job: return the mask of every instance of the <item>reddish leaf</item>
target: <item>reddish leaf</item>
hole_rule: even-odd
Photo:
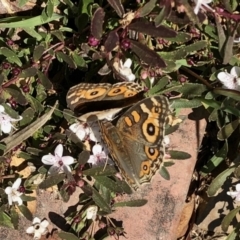
[[[104,8],[99,7],[94,13],[91,23],[91,32],[94,37],[99,40],[100,40],[103,32],[103,25],[105,14],[104,10],[102,9]]]
[[[104,45],[107,52],[111,52],[117,45],[119,42],[119,37],[116,31],[112,31],[109,33]]]
[[[122,16],[126,13],[125,12],[120,0],[108,0],[108,2],[114,9],[118,15],[120,17],[124,17]]]
[[[163,59],[154,51],[150,49],[145,45],[144,45],[141,43],[136,41],[130,40],[131,46],[131,48],[136,54],[139,58],[149,65],[154,67],[158,67],[162,68],[167,66],[166,65]]]
[[[132,21],[132,22],[128,27],[129,29],[146,34],[150,35],[154,37],[168,38],[172,38],[177,36],[177,33],[173,30],[164,26],[162,26],[156,27],[153,22],[150,22],[142,18],[140,18]]]

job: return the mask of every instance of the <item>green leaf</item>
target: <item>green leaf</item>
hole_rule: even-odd
[[[22,29],[32,37],[36,39],[37,41],[41,41],[43,37],[42,38],[42,34],[41,36],[37,31],[36,32],[34,28],[24,28]]]
[[[23,201],[28,201],[26,202],[31,201],[35,201],[36,199],[36,197],[28,196],[24,194],[22,195],[21,196],[21,197]]]
[[[118,182],[116,182],[110,179],[109,177],[105,176],[94,176],[94,177],[98,183],[102,185],[113,192],[117,192],[122,193],[123,191],[121,187],[122,186],[119,186]]]
[[[19,78],[28,78],[36,75],[37,71],[38,70],[34,67],[30,67],[30,68],[25,69],[19,74]]]
[[[29,94],[26,94],[26,97],[29,103],[36,113],[37,112],[41,112],[43,111],[43,107],[41,103],[36,99]]]
[[[223,231],[226,232],[227,232],[229,226],[233,219],[233,217],[234,219],[239,212],[240,211],[240,207],[238,207],[234,209],[227,214],[222,221],[221,226]]]
[[[171,52],[159,52],[159,55],[164,59],[172,60],[176,60],[185,59],[187,55],[191,54],[200,50],[208,47],[208,42],[206,41],[199,41],[192,44],[186,46],[185,44],[184,47],[181,48]]]
[[[226,141],[224,145],[209,161],[208,161],[206,165],[204,165],[200,172],[204,175],[210,173],[218,166],[219,166],[220,163],[226,159],[228,151],[228,145]]]
[[[174,99],[173,104],[172,102],[171,107],[175,109],[184,108],[196,108],[202,106],[202,102],[198,99],[190,99],[192,100],[184,99]]]
[[[61,182],[65,179],[66,175],[65,173],[60,173],[62,174],[58,174],[50,176],[42,182],[39,184],[39,188],[42,189],[46,189],[55,185],[56,185]]]
[[[166,167],[164,165],[162,166],[161,167],[159,171],[159,174],[166,180],[170,180],[170,175]]]
[[[34,62],[36,62],[40,59],[43,54],[45,50],[45,47],[43,45],[39,45],[35,47],[33,54],[33,58]]]
[[[137,199],[139,200],[134,200],[123,202],[114,203],[113,206],[114,207],[140,207],[145,205],[148,201],[144,199]]]
[[[77,66],[76,65],[71,58],[71,57],[66,54],[65,54],[62,52],[57,52],[56,55],[59,61],[63,60],[65,62],[70,66],[68,67],[75,69]]]
[[[51,82],[50,81],[47,76],[40,71],[38,69],[37,73],[40,80],[45,89],[49,90],[53,88],[51,87],[53,87]]]
[[[190,41],[191,39],[191,34],[190,34],[183,32],[178,32],[177,36],[172,38],[164,38],[167,39],[168,41],[175,42],[184,43]]]
[[[27,101],[21,90],[15,85],[13,84],[12,83],[9,87],[5,88],[5,91],[9,93],[16,101],[18,103],[21,105],[27,105]]]
[[[54,3],[53,0],[48,0],[46,9],[46,13],[49,19],[50,18],[51,18],[53,14],[54,7]]]
[[[57,30],[53,30],[55,31],[51,31],[51,34],[58,38],[58,40],[61,40],[59,41],[64,42],[65,37],[64,36],[62,32],[63,31]]]
[[[221,188],[228,177],[234,172],[235,168],[235,166],[231,167],[227,169],[221,173],[216,177],[215,178],[210,185],[207,191],[208,196],[210,197],[214,196],[217,192],[219,188]]]
[[[0,49],[0,53],[6,57],[8,61],[12,63],[16,63],[17,65],[21,67],[22,66],[22,62],[21,61],[15,52],[14,52],[8,48],[4,47],[1,47]]]
[[[14,208],[11,208],[10,213],[11,221],[15,229],[18,229],[19,219],[19,214],[16,210],[18,209]]]
[[[92,198],[96,205],[97,205],[104,211],[108,213],[111,213],[112,212],[110,207],[99,193],[93,188],[92,191],[93,189],[93,193]]]
[[[69,232],[66,232],[62,231],[58,233],[58,235],[61,239],[66,240],[79,240],[79,238],[73,234]]]
[[[223,48],[225,43],[226,37],[222,24],[220,21],[218,16],[215,16],[215,20],[217,28],[218,36],[218,49],[220,54],[223,55]]]
[[[26,5],[26,3],[30,0],[19,0],[18,5],[21,9],[24,5]]]
[[[41,16],[34,17],[26,16],[18,16],[6,18],[0,19],[0,28],[32,28],[36,26],[42,25],[49,22],[53,21],[58,20],[64,16],[58,15],[60,14],[53,13],[52,17],[45,19],[44,22]]]
[[[185,152],[181,151],[179,151],[169,150],[169,153],[171,157],[171,159],[184,160],[191,158],[191,155]]]
[[[6,212],[0,211],[0,225],[6,227],[10,228],[14,228],[13,224],[12,224],[10,216],[5,213]]]
[[[157,82],[158,83],[154,85],[148,92],[148,93],[150,96],[155,94],[161,90],[168,84],[169,78],[166,76],[162,78]]]
[[[233,228],[235,229],[229,234],[225,240],[236,240],[239,235],[239,222],[236,227],[237,228]]]
[[[12,118],[19,119],[20,116],[19,115],[16,111],[11,108],[8,104],[4,103],[0,104],[4,107],[6,113],[12,117]]]
[[[90,152],[88,151],[83,150],[78,156],[78,163],[82,165],[86,164],[90,156]]]
[[[35,114],[34,110],[30,107],[26,109],[25,109],[21,116],[22,116],[23,119],[19,122],[19,126],[21,127],[25,126],[30,123],[33,119]]]
[[[74,61],[76,65],[80,67],[85,68],[87,67],[87,65],[85,61],[82,56],[77,54],[74,52],[72,52],[72,56]]]
[[[198,96],[202,96],[202,92],[203,93],[209,89],[204,85],[202,84],[192,83],[188,83],[184,84],[181,88],[180,87],[177,91],[184,94],[185,97],[189,98]]]
[[[6,148],[4,150],[5,154],[9,152],[12,149],[17,146],[25,140],[31,136],[47,122],[51,117],[51,116],[57,105],[57,102],[56,102],[52,109],[39,118],[34,122],[20,131],[19,131],[13,135],[7,137],[2,140],[2,142],[6,144]]]
[[[118,172],[117,171],[115,167],[107,165],[106,167],[100,166],[96,167],[86,170],[82,171],[83,175],[90,176],[111,176]]]
[[[230,137],[232,133],[236,130],[240,123],[240,119],[237,119],[233,121],[232,122],[227,124],[221,128],[218,132],[217,137],[220,141],[224,140]]]
[[[225,89],[215,88],[214,90],[213,88],[213,93],[222,95],[228,97],[235,99],[235,100],[240,101],[240,92],[235,90]]]
[[[30,221],[34,220],[33,219],[32,213],[30,211],[26,206],[22,204],[23,205],[18,206],[18,208],[20,211],[24,216],[26,218]]]
[[[138,10],[139,17],[143,17],[148,15],[154,8],[156,5],[157,0],[151,0],[149,1],[142,7]]]

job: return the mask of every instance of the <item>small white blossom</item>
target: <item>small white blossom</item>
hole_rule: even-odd
[[[96,219],[98,208],[97,206],[90,206],[86,211],[86,218],[90,220],[91,219],[94,221]]]
[[[13,202],[18,202],[18,205],[22,205],[23,202],[20,196],[23,194],[18,190],[20,186],[22,180],[23,179],[20,178],[16,179],[11,188],[10,186],[5,189],[5,193],[8,195],[8,199],[9,205],[12,205]]]
[[[92,164],[93,165],[98,165],[106,162],[108,155],[103,149],[102,145],[98,144],[97,144],[93,146],[92,151],[93,154],[91,155],[90,156],[87,162]]]
[[[194,9],[194,13],[197,15],[200,9],[204,9],[203,6],[210,10],[214,12],[214,8],[213,10],[210,6],[207,5],[213,1],[211,0],[194,0],[194,1],[196,5]]]
[[[228,191],[227,194],[228,195],[235,198],[237,200],[235,201],[240,201],[240,184],[237,184],[236,187],[236,191],[230,192],[232,191]]]
[[[121,59],[120,61],[119,71],[120,75],[122,75],[126,80],[130,81],[134,81],[136,77],[135,76],[132,72],[131,68],[130,68],[132,64],[132,60],[130,58],[126,59],[127,60],[123,63]]]
[[[87,123],[83,123],[77,122],[79,123],[75,123],[71,125],[70,125],[69,129],[74,133],[75,133],[78,138],[82,141],[89,140],[89,139],[94,142],[99,142],[101,138],[100,133],[100,131],[98,123],[94,122],[89,126],[89,124]]]
[[[67,172],[71,172],[71,168],[68,166],[74,163],[74,158],[70,156],[62,156],[63,154],[63,146],[62,144],[58,144],[54,152],[54,155],[50,154],[46,155],[42,157],[42,162],[47,165],[52,165],[50,168],[48,173],[50,174],[54,174],[62,172],[69,173]]]
[[[47,227],[49,226],[49,222],[46,220],[41,221],[38,217],[35,217],[33,220],[32,224],[33,225],[28,228],[27,228],[26,232],[29,234],[33,234],[34,236],[34,238],[32,239],[36,240],[40,239],[42,235],[45,235],[48,231]]]
[[[79,122],[75,123],[69,126],[69,128],[72,132],[76,134],[76,135],[81,141],[85,141],[88,138],[90,131],[89,127],[87,123],[82,123]]]
[[[2,132],[6,134],[10,133],[12,128],[17,129],[12,125],[11,121],[12,122],[20,121],[22,118],[23,117],[19,116],[19,119],[15,119],[11,117],[5,112],[5,108],[1,105],[0,106],[0,127]]]
[[[223,84],[223,88],[228,89],[230,89],[240,91],[240,67],[235,66],[231,69],[230,73],[226,72],[227,71],[218,73],[217,78],[218,76],[219,81]]]

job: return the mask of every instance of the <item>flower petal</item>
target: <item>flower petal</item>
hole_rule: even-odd
[[[47,228],[49,226],[49,222],[45,219],[46,220],[43,220],[40,224],[41,227],[43,228]]]
[[[196,2],[195,0],[196,5],[194,9],[194,13],[197,15],[200,9],[201,5],[201,1],[197,0]]]
[[[239,192],[240,192],[240,184],[237,184],[236,187],[236,191]]]
[[[1,122],[1,129],[3,133],[7,134],[11,132],[12,126],[11,122],[6,120],[7,121]]]
[[[232,68],[230,72],[230,74],[236,78],[240,77],[240,67],[236,66],[232,67]]]
[[[0,106],[0,113],[2,113],[6,110],[5,109],[1,104]]]
[[[5,192],[7,195],[12,194],[12,187],[8,186],[5,190]]]
[[[96,165],[97,163],[97,159],[94,155],[90,155],[90,156],[87,162],[93,165]]]
[[[32,222],[34,226],[34,224],[40,224],[41,223],[41,219],[40,219],[37,217],[35,217]]]
[[[17,178],[13,184],[12,187],[14,189],[18,189],[20,187],[22,179],[21,178]]]
[[[35,230],[34,226],[31,226],[26,229],[26,233],[31,234],[32,234],[36,231]]]
[[[57,160],[56,160],[55,156],[54,156],[51,154],[47,155],[44,155],[41,160],[44,164],[49,165],[54,165],[55,164]]]
[[[127,80],[130,81],[134,81],[136,77],[135,76],[134,74],[131,74],[127,76]]]
[[[41,233],[39,231],[35,230],[34,237],[33,239],[35,240],[39,240],[41,237]]]
[[[18,202],[19,207],[21,204],[22,206],[23,200],[19,197],[15,200],[18,200],[13,202]]]
[[[58,144],[56,148],[55,149],[54,154],[55,152],[55,156],[57,156],[61,158],[63,154],[63,145],[62,144]]]
[[[126,59],[126,60],[123,65],[124,67],[129,68],[130,68],[132,64],[132,60],[130,58]]]
[[[232,197],[236,197],[238,194],[238,192],[232,192],[228,191],[227,194],[228,195]]]
[[[65,156],[61,158],[63,163],[65,164],[63,165],[70,165],[74,163],[74,158],[70,156]]]
[[[12,195],[10,193],[8,196],[8,202],[10,206],[11,206],[13,202]]]
[[[99,144],[97,144],[93,146],[92,151],[94,155],[100,154],[102,151],[102,146]]]

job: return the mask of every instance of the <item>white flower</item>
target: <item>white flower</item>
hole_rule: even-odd
[[[89,126],[89,124],[87,123],[83,123],[77,122],[79,123],[75,123],[69,126],[69,129],[74,133],[75,133],[78,138],[82,141],[89,140],[89,139],[94,142],[99,142],[101,139],[99,125],[98,123],[94,122]]]
[[[106,152],[103,149],[102,145],[98,144],[97,144],[93,146],[92,151],[93,155],[90,155],[90,156],[87,162],[93,164],[91,165],[96,165],[100,164],[105,163],[106,159],[107,161],[107,156],[108,156]]]
[[[210,6],[207,5],[213,1],[211,0],[194,0],[194,1],[196,5],[194,9],[194,13],[197,15],[200,9],[203,9],[203,6],[210,10],[214,12],[214,8],[213,10]]]
[[[4,107],[1,104],[0,106],[0,127],[2,132],[6,134],[10,133],[12,128],[17,129],[12,125],[11,121],[12,122],[20,121],[22,118],[23,117],[19,116],[19,119],[15,119],[9,116],[5,111]]]
[[[47,226],[48,228],[49,222],[46,220],[41,221],[39,218],[35,217],[33,220],[32,224],[33,225],[28,228],[27,228],[26,232],[29,234],[34,234],[34,240],[36,240],[40,239],[42,235],[45,235],[48,231]]]
[[[236,200],[236,201],[240,201],[240,184],[237,184],[236,187],[236,191],[231,192],[229,191],[228,190],[227,195],[231,196],[237,199]]]
[[[96,219],[98,208],[97,206],[90,206],[86,211],[86,218],[88,219],[92,219],[94,221]]]
[[[9,205],[12,205],[13,202],[18,202],[18,205],[22,205],[23,202],[20,196],[23,194],[17,190],[19,189],[22,179],[21,178],[17,178],[19,179],[16,179],[11,188],[10,186],[5,189],[5,193],[8,195],[8,199]]]
[[[55,155],[50,154],[42,157],[42,162],[47,165],[52,165],[50,168],[48,173],[50,174],[54,174],[62,172],[69,173],[67,172],[71,172],[69,165],[73,164],[74,160],[74,158],[70,156],[62,156],[63,154],[63,146],[62,144],[58,144],[54,152]]]
[[[82,123],[79,122],[75,123],[69,126],[69,128],[72,132],[76,134],[76,135],[81,141],[85,141],[88,138],[90,131],[89,127],[87,123]]]
[[[120,62],[119,71],[120,75],[122,75],[126,80],[130,81],[134,81],[136,77],[135,76],[132,72],[131,68],[130,68],[132,64],[132,60],[128,58],[129,59],[125,59],[127,60],[123,63],[121,59]]]
[[[219,80],[223,85],[223,88],[228,89],[236,90],[240,91],[240,67],[235,66],[231,69],[230,73],[224,72],[217,73],[219,74],[217,76]]]

